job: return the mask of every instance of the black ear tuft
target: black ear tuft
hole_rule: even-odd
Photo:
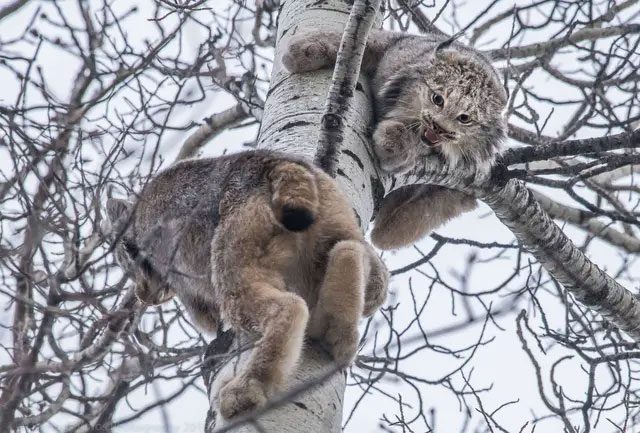
[[[291,231],[296,232],[303,231],[310,227],[314,222],[314,217],[311,211],[304,208],[300,208],[284,206],[282,210],[282,219],[281,221],[285,228]]]

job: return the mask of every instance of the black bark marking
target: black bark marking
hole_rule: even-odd
[[[294,127],[303,126],[311,124],[311,122],[307,121],[292,121],[294,122],[289,122],[282,127],[281,126],[280,131],[283,131]]]
[[[202,362],[201,372],[206,385],[209,387],[211,380],[219,370],[220,366],[221,355],[228,353],[235,338],[235,333],[230,329],[225,331],[221,330],[218,330],[216,338],[210,342],[205,351]]]
[[[385,191],[384,187],[382,183],[378,177],[371,176],[370,180],[372,188],[372,199],[374,206],[372,217],[372,221],[373,220],[379,209],[382,201],[385,195]]]
[[[589,291],[586,295],[582,297],[582,301],[586,306],[602,305],[603,302],[607,297],[609,293],[609,289],[607,285],[606,280],[605,283],[599,290],[595,291]]]
[[[342,153],[347,155],[353,159],[362,171],[364,169],[364,165],[359,157],[353,152],[347,149],[343,149]]]
[[[304,403],[300,402],[294,401],[293,404],[298,407],[304,410],[308,410],[308,408]]]

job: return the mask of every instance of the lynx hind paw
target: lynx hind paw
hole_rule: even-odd
[[[386,301],[388,289],[389,273],[384,264],[379,258],[373,250],[369,253],[376,256],[372,258],[373,264],[369,275],[369,279],[365,291],[365,296],[363,312],[363,316],[368,317],[374,314]]]
[[[386,299],[386,291],[381,289],[379,291],[376,286],[376,290],[368,291],[365,300],[363,311],[363,316],[368,317],[374,314],[384,303]]]
[[[452,190],[450,194],[451,205],[454,210],[453,214],[468,212],[473,210],[478,207],[478,203],[477,199],[473,196],[464,193],[459,191]]]
[[[282,57],[282,63],[290,73],[298,73],[312,71],[324,68],[330,66],[334,60],[331,58],[329,45],[318,35],[301,34],[292,37],[289,42]]]
[[[411,212],[402,216],[402,211],[399,211],[400,217],[396,216],[392,216],[386,220],[381,218],[375,221],[371,236],[372,243],[378,248],[386,251],[399,249],[411,245],[438,227],[439,222],[430,217],[424,216],[417,216],[421,220],[412,219]]]
[[[350,324],[341,325],[335,322],[330,325],[322,339],[321,343],[331,354],[334,360],[338,365],[345,366],[349,365],[356,356],[358,349],[359,335],[357,327]]]
[[[359,334],[356,323],[346,323],[335,318],[327,316],[321,319],[311,319],[315,325],[315,329],[311,329],[309,333],[312,338],[318,341],[325,350],[330,353],[337,365],[344,366],[349,365],[355,357],[358,350]]]
[[[267,400],[266,393],[263,384],[255,379],[249,379],[236,377],[222,388],[219,395],[220,408],[220,413],[225,419],[229,419],[241,414],[251,411],[265,404]]]
[[[385,226],[385,224],[378,222],[376,222],[371,233],[371,239],[373,244],[378,248],[386,251],[399,249],[412,244],[416,237],[416,233],[410,230],[406,230],[402,228],[395,227],[395,228]]]

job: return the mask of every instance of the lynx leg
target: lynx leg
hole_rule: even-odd
[[[384,198],[381,208],[376,218],[374,228],[371,235],[373,243],[378,247],[385,250],[394,249],[409,245],[419,240],[441,225],[464,212],[472,210],[476,207],[476,200],[467,194],[442,187],[430,185],[410,185],[394,191]]]
[[[367,317],[371,315],[377,311],[386,299],[388,289],[389,273],[385,265],[376,252],[369,244],[364,245],[366,252],[366,260],[368,260],[368,275],[366,279],[365,297],[364,304],[363,315]]]
[[[219,313],[217,305],[210,299],[196,293],[183,291],[181,294],[180,299],[186,309],[189,313],[191,318],[197,325],[200,329],[209,334],[213,334],[218,328]]]
[[[365,267],[365,253],[363,244],[358,241],[341,241],[336,244],[330,252],[324,279],[319,291],[317,303],[313,311],[308,332],[310,337],[319,340],[332,355],[336,363],[345,366],[349,364],[356,354],[359,336],[357,327],[364,308]]]
[[[289,189],[284,187],[288,178],[281,178],[271,169],[272,194],[249,196],[243,204],[221,214],[221,222],[212,241],[212,285],[216,289],[222,318],[233,328],[260,337],[235,376],[219,391],[220,414],[226,419],[261,406],[285,381],[300,358],[309,313],[306,302],[296,294],[286,291],[285,282],[280,270],[296,264],[295,249],[296,235],[284,231],[273,222],[273,201],[279,201],[278,194],[287,196]]]
[[[373,134],[373,145],[374,151],[379,160],[380,166],[384,171],[395,173],[401,173],[406,171],[414,166],[417,155],[414,135],[409,128],[401,122],[394,120],[385,119],[378,123]]]
[[[165,283],[161,282],[160,285],[153,280],[149,280],[144,278],[141,278],[136,281],[135,294],[139,301],[146,305],[160,305],[170,300],[175,295],[175,291]]]
[[[342,37],[342,32],[333,32],[313,31],[293,35],[289,41],[282,57],[282,62],[289,72],[296,73],[311,71],[331,67],[335,64]],[[369,35],[362,62],[362,71],[366,74],[373,74],[387,46],[399,37],[388,32],[381,32],[373,30]]]
[[[248,331],[260,333],[261,337],[256,344],[245,367],[221,389],[219,397],[221,415],[228,419],[240,413],[251,410],[265,403],[270,394],[282,385],[288,373],[294,368],[300,357],[306,324],[308,319],[308,309],[303,299],[292,293],[282,291],[266,283],[253,283],[228,312],[230,320],[234,326],[238,325]]]

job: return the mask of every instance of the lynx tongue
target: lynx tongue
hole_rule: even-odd
[[[432,129],[427,127],[424,131],[423,134],[426,139],[430,144],[434,145],[441,141],[441,137]]]

